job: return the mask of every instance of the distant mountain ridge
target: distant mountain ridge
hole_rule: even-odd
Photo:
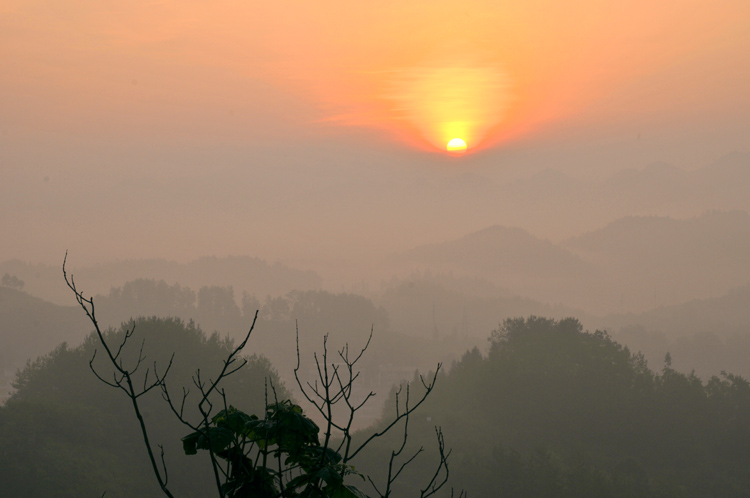
[[[580,258],[547,240],[540,239],[520,228],[496,225],[468,234],[458,239],[445,242],[420,246],[391,258],[395,262],[418,263],[425,266],[448,267],[452,266],[469,271],[477,271],[500,278],[521,273],[528,276],[559,277],[589,271],[588,267]]]
[[[694,334],[713,333],[724,337],[739,334],[746,335],[750,330],[750,284],[745,284],[717,297],[702,299],[695,299],[679,304],[659,307],[640,313],[611,314],[595,320],[597,326],[616,331],[622,327],[641,326],[652,331],[660,332],[671,338]]]
[[[677,219],[661,216],[630,216],[613,221],[604,227],[555,244],[547,240],[540,239],[519,228],[494,226],[442,243],[420,246],[392,257],[389,261],[396,267],[412,270],[430,270],[484,278],[517,294],[544,301],[586,309],[592,313],[598,310],[641,310],[722,294],[730,289],[750,282],[750,216],[747,212],[735,211],[711,211],[695,218]]]
[[[705,299],[694,299],[684,303],[656,308],[640,313],[629,313],[613,314],[602,317],[589,317],[588,322],[593,327],[608,330],[620,342],[629,346],[631,350],[643,352],[652,368],[663,366],[666,353],[670,353],[675,368],[684,372],[694,371],[704,378],[719,374],[722,370],[750,378],[750,364],[748,360],[750,353],[750,284],[746,284],[717,297]]]
[[[0,370],[15,370],[21,367],[27,359],[34,359],[40,355],[48,353],[51,348],[64,341],[76,345],[85,337],[92,327],[78,306],[59,306],[21,291],[0,286]]]
[[[649,290],[648,294],[655,297],[651,307],[663,304],[674,304],[696,298],[705,298],[722,294],[730,289],[750,282],[750,215],[742,211],[709,211],[698,217],[680,220],[666,217],[627,217],[613,222],[601,229],[561,242],[561,246],[596,264],[609,280],[619,283],[624,288]]]
[[[520,228],[495,225],[447,242],[421,246],[389,258],[388,262],[395,271],[428,270],[465,276],[480,277],[508,289],[517,295],[552,303],[561,302],[557,297],[567,290],[568,282],[584,277],[589,279],[595,278],[596,269],[579,257],[547,240],[540,239]],[[570,306],[576,306],[577,302],[564,303]]]
[[[272,264],[258,258],[246,256],[212,257],[202,257],[186,263],[181,263],[160,259],[128,260],[88,266],[73,266],[74,255],[70,255],[68,262],[68,271],[73,272],[82,290],[87,294],[107,294],[110,289],[139,278],[162,280],[171,284],[178,283],[198,289],[205,285],[233,286],[237,295],[241,297],[243,291],[260,297],[282,295],[292,290],[311,290],[320,288],[323,283],[321,276],[312,271],[295,269],[277,262]],[[57,267],[43,264],[31,264],[18,260],[0,262],[0,274],[8,273],[16,276],[25,282],[25,291],[54,303],[63,304],[73,303],[72,293],[66,287],[62,277],[61,265]]]
[[[561,242],[561,246],[578,252],[618,254],[632,256],[634,252],[673,252],[677,246],[684,253],[713,253],[719,250],[723,256],[734,257],[750,252],[750,214],[743,211],[714,211],[706,212],[696,218],[676,219],[663,216],[630,216],[613,221],[605,227]]]
[[[750,152],[735,152],[725,155],[707,166],[694,170],[685,170],[663,162],[650,164],[641,169],[624,169],[600,179],[582,178],[554,169],[548,169],[527,177],[496,185],[494,209],[498,214],[495,221],[507,226],[519,226],[533,233],[543,234],[559,241],[627,216],[666,216],[680,219],[698,216],[707,211],[715,210],[729,211],[733,210],[750,211]]]
[[[682,218],[696,215],[709,210],[750,210],[750,198],[746,195],[750,188],[750,154],[735,152],[724,156],[704,167],[693,171],[684,170],[667,163],[653,163],[640,170],[632,169],[621,170],[597,186],[600,193],[590,192],[603,206],[627,208],[632,214],[659,214]]]

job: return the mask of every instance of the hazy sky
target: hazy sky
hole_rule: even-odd
[[[0,7],[0,257],[57,263],[68,248],[79,262],[154,256],[183,260],[207,254],[246,254],[299,261],[373,257],[421,243],[443,240],[505,220],[492,210],[492,184],[550,167],[578,175],[596,175],[664,160],[686,169],[701,166],[733,150],[747,150],[750,120],[750,3],[745,0],[654,0],[396,1],[364,2],[338,1],[68,1],[4,0]],[[465,138],[469,151],[460,158],[443,152],[449,138]]]

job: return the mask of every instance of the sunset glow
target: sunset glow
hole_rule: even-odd
[[[474,152],[520,140],[535,140],[578,127],[598,134],[602,123],[628,123],[658,112],[677,122],[686,102],[697,109],[733,109],[747,105],[746,79],[741,72],[744,51],[750,42],[750,4],[723,0],[711,3],[689,0],[658,3],[636,0],[628,3],[587,0],[486,4],[469,0],[458,11],[451,2],[366,4],[326,0],[312,4],[283,1],[250,6],[224,0],[208,4],[175,2],[130,2],[127,8],[109,0],[93,6],[73,0],[63,14],[44,15],[44,2],[12,0],[0,7],[4,69],[2,81],[4,95],[14,95],[5,107],[6,121],[17,123],[21,129],[100,134],[193,138],[236,143],[289,139],[289,134],[346,133],[347,128],[375,130],[389,141],[424,150],[443,151],[451,138],[462,137]],[[674,17],[675,6],[691,15]]]
[[[510,99],[508,78],[503,71],[491,66],[443,63],[438,60],[429,65],[421,66],[396,72],[392,81],[392,92],[386,96],[394,101],[394,113],[397,118],[405,120],[417,129],[425,140],[437,148],[442,149],[448,141],[458,137],[469,143],[480,143],[489,130],[502,122]]]

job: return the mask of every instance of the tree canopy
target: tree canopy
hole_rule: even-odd
[[[161,496],[154,488],[137,424],[120,394],[99,381],[90,371],[89,362],[100,345],[92,332],[79,347],[70,348],[64,343],[49,354],[29,363],[17,376],[15,393],[0,410],[0,472],[4,495],[12,496],[100,496],[105,490],[108,497]],[[127,330],[135,330],[122,353],[125,365],[137,358],[143,340],[149,367],[164,370],[174,352],[174,359],[169,378],[173,389],[190,388],[195,370],[200,369],[207,378],[213,375],[232,347],[232,341],[215,334],[208,336],[192,323],[185,323],[177,318],[137,318],[105,333],[113,344],[119,344]],[[206,496],[212,483],[203,460],[185,457],[180,440],[185,434],[185,427],[175,420],[157,391],[151,391],[141,399],[143,414],[152,428],[155,442],[164,445],[166,462],[170,464],[170,480],[183,496],[193,497]],[[290,396],[269,363],[264,357],[252,356],[245,367],[227,380],[225,386],[228,395],[237,400],[242,408],[251,412],[264,412],[266,404],[266,381],[273,384],[279,396]],[[92,365],[101,372],[108,372],[100,350]]]
[[[750,489],[750,384],[744,378],[726,373],[704,382],[695,375],[677,372],[667,363],[659,373],[651,370],[641,354],[634,354],[601,331],[586,332],[575,318],[556,320],[531,316],[506,320],[491,334],[489,352],[469,351],[439,381],[434,394],[414,418],[412,441],[416,446],[429,437],[429,428],[437,424],[454,437],[451,474],[455,484],[474,496],[533,497],[707,497],[747,497]]]

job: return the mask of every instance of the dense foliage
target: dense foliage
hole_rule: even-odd
[[[48,355],[28,364],[17,377],[15,394],[0,411],[0,479],[3,496],[48,496],[65,497],[100,496],[106,491],[107,497],[162,496],[155,487],[138,427],[127,401],[120,393],[99,381],[90,371],[89,362],[100,345],[92,332],[80,347],[70,348],[63,344]],[[105,333],[113,344],[119,344],[126,331],[134,328],[134,334],[123,351],[124,364],[132,363],[137,356],[144,338],[148,366],[163,372],[173,352],[175,356],[169,376],[173,389],[190,388],[195,370],[200,368],[206,377],[211,377],[232,348],[232,342],[215,334],[208,337],[192,323],[186,324],[176,319],[141,318]],[[185,457],[180,441],[186,428],[177,422],[156,389],[139,399],[144,416],[153,432],[154,443],[164,445],[165,459],[170,470],[169,479],[182,496],[207,496],[212,483],[205,460]],[[266,404],[266,381],[273,383],[278,396],[289,396],[266,359],[253,356],[243,369],[226,381],[226,394],[238,400],[244,410],[262,412]],[[99,372],[108,372],[100,351],[93,363]]]
[[[411,417],[406,455],[433,444],[436,424],[451,436],[450,472],[453,487],[465,488],[471,496],[583,498],[750,497],[750,383],[741,377],[725,373],[707,380],[673,370],[669,355],[660,371],[651,370],[641,354],[634,354],[602,332],[585,332],[577,320],[530,317],[506,320],[491,336],[487,354],[472,349],[445,374],[440,374],[435,391]],[[18,391],[0,411],[0,479],[6,496],[101,496],[158,496],[132,412],[124,406],[120,394],[99,382],[87,367],[97,345],[92,335],[78,349],[63,346],[26,367],[17,378]],[[235,459],[237,469],[247,469],[242,459],[264,455],[258,446],[266,429],[276,446],[267,450],[267,457],[287,459],[307,476],[315,476],[317,489],[341,485],[325,467],[340,465],[334,455],[316,468],[314,428],[291,403],[275,404],[289,396],[266,361],[256,358],[226,382],[228,396],[243,412],[229,407],[212,420],[212,426],[232,434],[215,448],[218,458]],[[163,366],[176,351],[170,382],[174,389],[190,385],[190,376],[199,367],[209,376],[231,349],[231,343],[215,335],[207,338],[196,326],[173,319],[142,319],[106,333],[114,345],[133,324],[136,331],[125,354],[125,363],[137,357],[142,338],[147,336],[148,361]],[[186,433],[154,392],[141,400],[156,442],[164,444],[171,486],[182,496],[209,496],[212,482],[204,450],[210,442],[192,433],[180,444]],[[373,442],[373,451],[357,460],[357,468],[375,480],[383,479],[382,466],[404,435],[392,434]],[[393,487],[393,496],[419,496],[418,484],[435,469],[429,457],[414,460],[411,475]],[[299,439],[278,445],[281,414],[301,428]],[[267,378],[276,384],[276,401],[267,404],[263,381]],[[386,405],[383,425],[396,406],[395,391]],[[252,442],[256,449],[240,454],[230,448]],[[297,480],[302,492],[311,481]],[[267,413],[262,420],[244,413]],[[239,472],[235,483],[249,482]],[[418,382],[411,395],[419,398]],[[98,357],[93,366],[104,368]]]
[[[319,442],[319,427],[312,420],[305,416],[301,408],[289,401],[269,403],[264,418],[247,414],[231,406],[218,413],[209,425],[182,438],[185,453],[189,455],[197,454],[199,450],[208,450],[227,463],[227,478],[221,486],[222,495],[230,497],[275,498],[367,498],[359,489],[343,482],[348,474],[359,475],[353,467],[344,463],[342,454]]]
[[[659,374],[649,369],[643,357],[615,342],[604,332],[584,332],[576,319],[555,320],[532,317],[506,320],[491,336],[488,355],[470,350],[438,383],[438,387],[415,419],[412,442],[418,444],[429,437],[430,428],[436,423],[455,438],[451,463],[452,481],[475,496],[530,497],[750,497],[750,384],[741,377],[725,374],[705,382],[693,375],[672,370],[669,357]]]

